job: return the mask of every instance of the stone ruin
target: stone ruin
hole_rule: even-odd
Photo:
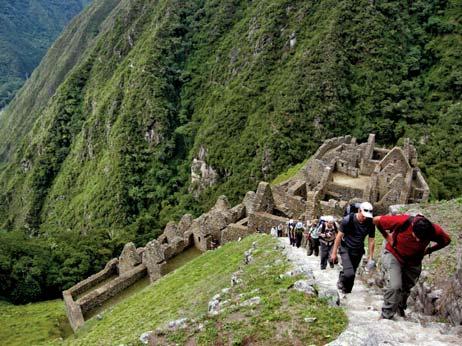
[[[279,185],[273,186],[265,182],[260,182],[256,192],[248,191],[241,204],[231,207],[225,196],[220,196],[212,209],[195,219],[189,214],[183,216],[179,223],[169,222],[160,236],[139,249],[132,243],[126,244],[119,258],[113,259],[107,263],[104,269],[63,292],[68,318],[74,331],[83,326],[91,311],[113,296],[118,294],[147,275],[152,283],[165,275],[165,264],[172,258],[193,246],[203,252],[256,232],[269,233],[271,228],[280,224],[286,224],[289,218],[301,220],[309,220],[324,214],[341,215],[345,206],[354,200],[369,200],[374,206],[376,211],[385,212],[389,205],[427,201],[429,193],[429,188],[416,165],[417,159],[415,148],[406,139],[403,148],[384,149],[375,146],[375,135],[370,135],[367,143],[357,144],[355,139],[349,136],[335,138],[325,141],[297,176]]]
[[[386,213],[390,205],[397,204],[415,203],[427,201],[429,196],[429,188],[417,165],[417,155],[415,147],[411,145],[409,139],[405,139],[403,148],[397,147],[390,149],[375,147],[375,135],[370,134],[367,143],[357,144],[354,138],[347,136],[330,139],[324,142],[302,170],[302,179],[286,183],[289,194],[295,194],[305,197],[306,188],[306,218],[312,218],[322,214],[341,214],[346,204],[355,200],[368,201],[373,204],[375,211],[381,213]]]

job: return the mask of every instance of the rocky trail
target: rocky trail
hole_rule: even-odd
[[[352,293],[340,296],[340,305],[345,308],[349,321],[347,328],[338,338],[328,345],[334,346],[347,345],[365,345],[369,346],[382,345],[426,345],[430,346],[447,345],[462,345],[461,328],[455,328],[446,323],[424,322],[426,318],[410,312],[406,318],[396,317],[392,320],[379,319],[382,302],[382,296],[373,288],[368,287],[357,277]],[[332,269],[320,270],[320,257],[306,256],[306,249],[293,247],[289,245],[287,238],[279,238],[284,245],[284,252],[288,259],[297,267],[309,267],[312,271],[320,291],[328,289],[335,289],[339,270],[338,264]]]

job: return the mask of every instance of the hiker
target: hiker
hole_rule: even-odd
[[[324,222],[320,225],[317,231],[319,239],[321,256],[320,257],[320,264],[321,270],[325,270],[327,266],[327,261],[332,269],[335,262],[331,260],[331,253],[337,233],[337,227],[334,219],[332,216],[324,217]]]
[[[306,225],[306,227],[304,227],[304,230],[301,245],[302,248],[307,248],[309,243],[309,223],[307,220]]]
[[[303,222],[299,221],[296,223],[295,230],[295,244],[297,248],[300,248],[303,236],[304,230]]]
[[[421,272],[422,261],[425,255],[429,255],[434,252],[447,246],[451,240],[449,235],[439,225],[434,224],[422,215],[412,216],[404,214],[400,215],[387,215],[374,217],[373,222],[377,227],[387,242],[385,249],[382,256],[382,268],[385,280],[384,299],[380,318],[391,319],[397,312],[400,317],[405,317],[405,310],[407,306],[407,300],[411,289],[417,281]],[[434,242],[437,244],[430,246],[430,242]]]
[[[319,246],[318,225],[318,221],[317,219],[313,219],[311,223],[311,225],[308,232],[309,234],[309,239],[307,251],[307,255],[310,256],[314,253],[315,257],[319,255]]]
[[[283,235],[283,225],[280,223],[277,227],[277,233],[278,237],[282,237]]]
[[[295,246],[295,224],[293,219],[291,219],[288,221],[287,228],[287,232],[289,239],[289,241],[290,245]]]
[[[359,209],[356,213],[350,213],[342,219],[341,228],[336,237],[334,245],[332,250],[331,261],[335,263],[337,259],[337,251],[338,249],[342,262],[342,270],[340,271],[337,286],[342,293],[350,293],[353,287],[355,278],[356,271],[364,254],[364,239],[368,235],[368,250],[369,258],[368,263],[373,262],[373,258],[375,243],[375,228],[372,221],[373,215],[372,216],[373,206],[368,202],[364,202],[360,204]]]
[[[277,228],[273,226],[270,231],[271,236],[277,237]]]

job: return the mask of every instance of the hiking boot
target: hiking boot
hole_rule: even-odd
[[[333,262],[329,262],[329,264],[330,268],[334,268],[334,263]]]

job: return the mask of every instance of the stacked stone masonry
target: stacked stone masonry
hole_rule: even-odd
[[[269,233],[271,228],[280,224],[286,225],[289,218],[300,220],[310,220],[324,214],[341,215],[345,206],[353,201],[362,200],[369,200],[378,211],[384,211],[392,204],[426,201],[429,193],[429,188],[416,165],[417,157],[415,148],[406,139],[403,148],[396,147],[391,149],[377,148],[375,144],[375,136],[371,134],[367,143],[357,144],[356,139],[349,136],[334,138],[325,141],[307,163],[298,176],[277,186],[273,186],[265,182],[260,182],[256,192],[248,191],[241,204],[231,207],[225,196],[220,196],[211,210],[195,219],[190,215],[184,215],[179,223],[169,222],[162,233],[158,238],[147,243],[145,247],[137,248],[131,242],[125,246],[119,258],[112,259],[103,270],[63,292],[68,318],[74,331],[84,325],[86,316],[96,307],[147,275],[152,283],[165,275],[164,268],[167,261],[193,246],[202,251],[206,251],[231,241],[235,241],[249,234],[257,232]]]

